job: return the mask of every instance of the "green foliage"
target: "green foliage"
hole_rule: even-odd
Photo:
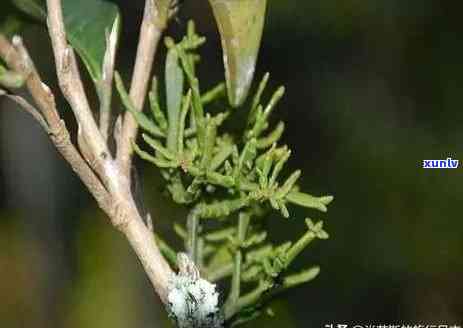
[[[211,6],[220,32],[223,47],[227,89],[230,103],[234,106],[240,106],[245,100],[251,85],[253,78],[256,61],[260,46],[266,11],[266,6],[267,0],[222,1],[218,0],[209,0]]]
[[[285,166],[292,152],[287,146],[277,145],[285,127],[281,121],[272,131],[269,121],[270,115],[281,99],[285,91],[283,87],[278,88],[267,103],[263,103],[262,96],[270,75],[265,75],[252,101],[249,113],[239,133],[224,132],[227,119],[233,115],[242,115],[227,107],[221,112],[205,110],[205,105],[217,102],[224,97],[224,85],[220,84],[208,92],[201,94],[199,81],[195,73],[195,65],[199,58],[196,51],[206,40],[195,33],[194,23],[190,22],[187,35],[178,43],[166,37],[167,54],[165,76],[167,114],[163,111],[160,105],[156,78],[150,95],[151,116],[135,111],[119,76],[116,76],[117,89],[125,106],[131,113],[145,132],[142,136],[148,151],[134,144],[136,154],[159,167],[166,182],[167,189],[175,202],[187,206],[190,210],[186,222],[176,223],[174,229],[185,242],[185,247],[205,278],[213,282],[231,278],[229,294],[223,306],[223,312],[228,324],[239,323],[255,316],[263,303],[277,293],[313,279],[319,272],[319,267],[311,267],[298,273],[290,273],[289,268],[298,255],[315,239],[328,239],[328,235],[323,229],[323,223],[306,219],[307,230],[296,241],[275,245],[268,241],[265,223],[269,211],[276,210],[285,218],[290,218],[288,205],[293,204],[325,212],[329,203],[333,200],[332,196],[315,197],[300,191],[297,184],[302,172],[298,170],[286,175]],[[175,251],[159,238],[163,253],[175,264]]]
[[[67,35],[69,42],[77,52],[85,64],[93,80],[98,81],[102,79],[103,69],[102,69],[107,46],[106,37],[111,31],[114,24],[118,24],[119,18],[119,10],[117,6],[110,2],[101,0],[63,0],[63,12]]]
[[[63,17],[68,41],[83,61],[95,85],[96,91],[100,101],[100,107],[101,117],[108,114],[111,107],[113,66],[119,33],[120,17],[118,7],[113,3],[102,0],[62,0]],[[11,0],[17,9],[37,22],[46,24],[46,0]],[[24,20],[11,16],[10,23],[3,25],[10,33],[17,33]]]
[[[94,81],[102,80],[103,70],[102,71],[105,53],[107,47],[106,36],[113,29],[113,24],[119,20],[119,10],[117,6],[110,2],[102,0],[63,0],[63,15],[68,39],[70,43],[82,59],[91,76]],[[44,0],[11,0],[15,7],[28,16],[44,24],[46,23],[46,4]]]

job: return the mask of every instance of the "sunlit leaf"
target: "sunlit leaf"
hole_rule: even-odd
[[[266,0],[209,0],[212,7],[219,30],[221,36],[228,94],[230,103],[234,106],[238,106],[242,104],[246,98],[253,78],[257,58],[260,46],[265,17],[266,7]]]
[[[111,31],[114,22],[119,15],[119,11],[117,6],[109,2],[100,0],[82,0],[78,1],[72,0],[63,0],[63,13],[69,42],[77,52],[85,64],[92,78],[96,81],[101,80],[102,74],[102,68],[106,46],[106,33]]]

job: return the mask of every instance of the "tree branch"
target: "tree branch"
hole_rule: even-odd
[[[49,133],[49,128],[46,122],[40,112],[26,100],[20,96],[14,95],[9,94],[4,91],[0,89],[0,96],[4,96],[11,100],[17,104],[34,118],[47,133]]]
[[[172,270],[162,255],[154,239],[154,235],[144,223],[138,210],[132,194],[130,180],[130,161],[120,162],[113,160],[109,153],[104,139],[94,119],[85,94],[73,51],[67,44],[64,26],[61,2],[60,0],[47,0],[49,33],[52,41],[58,78],[63,93],[72,107],[83,133],[84,140],[95,162],[94,168],[100,176],[111,197],[112,206],[111,211],[106,211],[114,226],[125,235],[141,262],[149,278],[162,301],[166,302],[168,282],[172,274]],[[153,0],[147,0],[146,10],[139,47],[140,51],[137,60],[133,81],[135,98],[140,108],[143,104],[157,41],[160,35],[159,28],[154,26],[156,12]],[[131,148],[130,140],[136,132],[136,127],[127,134],[123,133],[119,141],[122,150]]]
[[[168,283],[173,273],[170,267],[162,255],[155,241],[154,235],[144,223],[133,198],[128,176],[124,175],[119,165],[109,154],[106,142],[99,130],[91,111],[84,90],[73,51],[67,44],[64,27],[61,3],[59,0],[47,0],[49,33],[51,38],[55,58],[57,74],[61,90],[71,106],[78,122],[86,149],[81,148],[82,154],[72,144],[69,133],[59,115],[57,110],[54,96],[49,88],[43,83],[19,37],[15,37],[12,45],[5,37],[0,35],[0,56],[12,70],[26,77],[26,85],[49,128],[50,138],[57,149],[71,166],[97,201],[99,205],[109,217],[113,225],[125,235],[141,262],[153,286],[163,302],[167,301]],[[92,166],[88,156],[92,156],[97,164]],[[151,47],[144,44],[141,48]],[[143,42],[150,41],[143,38]],[[121,136],[118,143],[122,143]]]
[[[78,68],[74,52],[67,42],[62,10],[61,0],[47,0],[48,17],[47,18],[48,27],[54,53],[57,75],[61,90],[69,103],[76,117],[84,139],[91,151],[96,156],[90,161],[96,164],[93,168],[97,171],[104,180],[108,179],[104,168],[105,164],[104,161],[109,160],[110,155],[104,139],[99,130],[92,113],[84,89]]]
[[[162,13],[163,8],[153,2],[155,0],[146,0],[143,19],[141,26],[139,41],[130,91],[130,96],[134,105],[136,110],[142,111],[144,104],[151,75],[154,58],[161,35],[167,24],[167,16]],[[117,151],[117,157],[124,174],[130,179],[130,170],[133,151],[132,148],[132,143],[136,137],[138,128],[137,123],[130,112],[126,112],[124,117],[121,141]]]
[[[24,46],[20,37],[14,37],[12,45],[3,35],[0,34],[0,56],[10,68],[23,75],[26,79],[26,86],[38,107],[48,126],[48,132],[51,140],[60,153],[71,166],[73,170],[77,174],[94,197],[99,205],[105,212],[110,213],[114,212],[111,199],[109,194],[99,179],[81,156],[79,152],[71,142],[69,134],[57,111],[54,97],[50,90],[42,81],[31,60],[27,51]]]

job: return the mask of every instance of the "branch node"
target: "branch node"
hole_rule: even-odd
[[[12,44],[14,49],[18,52],[18,56],[20,59],[19,67],[20,66],[21,73],[24,77],[26,80],[29,76],[29,75],[33,73],[34,69],[33,64],[25,47],[22,39],[19,35],[15,35],[12,39]]]
[[[56,126],[50,127],[49,132],[50,136],[53,141],[53,142],[58,149],[62,149],[66,148],[70,140],[70,137],[67,130],[64,120],[60,120],[58,124]]]
[[[41,81],[41,86],[44,92],[50,99],[54,99],[54,96],[51,90],[48,86],[48,85]]]
[[[114,215],[111,216],[112,223],[115,228],[120,231],[125,231],[130,221],[130,220],[126,212],[124,205],[118,202],[117,201],[114,205]]]

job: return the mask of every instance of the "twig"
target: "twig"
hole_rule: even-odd
[[[92,113],[84,89],[78,68],[74,52],[67,42],[64,24],[61,1],[59,0],[47,0],[48,18],[47,18],[49,33],[52,43],[58,80],[63,94],[69,103],[82,130],[83,137],[91,152],[95,155],[95,159],[97,166],[94,167],[103,179],[110,179],[105,171],[103,162],[109,159],[110,155],[104,139],[99,130]]]
[[[146,226],[138,210],[132,194],[130,182],[130,165],[121,167],[120,163],[113,160],[108,152],[106,143],[98,128],[90,110],[79,74],[74,54],[71,48],[67,45],[62,12],[61,0],[47,0],[49,31],[55,56],[58,78],[63,93],[72,107],[78,121],[82,128],[83,134],[97,165],[94,166],[104,183],[111,196],[112,211],[107,212],[114,226],[125,235],[141,262],[156,291],[164,303],[167,298],[167,287],[172,270],[162,255],[157,245],[153,234]],[[146,83],[140,83],[137,79],[146,80],[150,74],[145,63],[135,71],[144,71],[134,80],[135,84],[146,87]],[[146,49],[152,49],[151,56],[147,57],[153,57],[156,47],[152,48],[151,39],[141,38],[139,48]],[[149,26],[153,24],[154,5],[153,0],[148,0],[146,10],[151,13],[145,17],[150,20]],[[123,133],[119,141],[121,146],[131,142]],[[145,92],[139,94],[138,100],[143,104]],[[152,58],[148,61],[152,63]]]
[[[22,74],[26,77],[26,85],[28,90],[33,98],[45,120],[47,122],[50,138],[59,152],[71,166],[73,170],[77,174],[94,197],[101,208],[108,213],[113,213],[113,208],[109,194],[99,179],[81,156],[79,152],[71,142],[69,134],[57,111],[54,97],[50,90],[42,81],[31,60],[27,51],[24,46],[20,37],[14,37],[14,46],[0,33],[0,56],[10,68]]]
[[[56,108],[54,96],[49,88],[43,83],[19,37],[15,37],[12,45],[4,36],[0,35],[0,56],[10,68],[26,77],[26,85],[49,127],[50,138],[57,149],[71,166],[97,201],[99,206],[104,210],[111,220],[112,224],[125,235],[141,262],[153,286],[163,302],[167,299],[167,288],[172,272],[170,267],[162,255],[157,245],[153,234],[144,223],[133,198],[128,177],[123,174],[121,169],[108,153],[106,143],[98,128],[91,111],[85,94],[73,51],[67,44],[63,20],[61,1],[57,0],[47,0],[49,30],[54,53],[58,78],[62,92],[71,106],[79,124],[88,147],[86,151],[94,157],[98,165],[92,167],[85,160],[71,141],[69,133]],[[118,137],[120,144],[122,137]]]
[[[167,23],[167,17],[160,12],[159,7],[154,2],[154,0],[146,0],[143,19],[141,26],[139,41],[130,91],[130,96],[134,105],[136,110],[141,111],[143,108],[146,96],[155,54],[163,31]],[[124,117],[122,132],[121,142],[117,150],[117,157],[122,170],[126,177],[130,178],[130,169],[133,150],[132,145],[137,133],[138,127],[136,122],[131,113],[127,112]]]
[[[7,94],[7,93],[1,90],[0,91],[0,96],[4,96],[18,104],[18,105],[33,117],[42,127],[47,133],[49,132],[49,128],[46,122],[38,110],[33,106],[26,100],[23,98],[19,96]]]
[[[117,45],[119,30],[120,19],[117,17],[114,22],[111,31],[106,31],[106,50],[103,63],[102,72],[102,80],[98,82],[97,90],[100,101],[100,109],[99,126],[104,140],[107,141],[110,133],[111,113],[111,101],[113,86],[112,88],[114,74]]]

